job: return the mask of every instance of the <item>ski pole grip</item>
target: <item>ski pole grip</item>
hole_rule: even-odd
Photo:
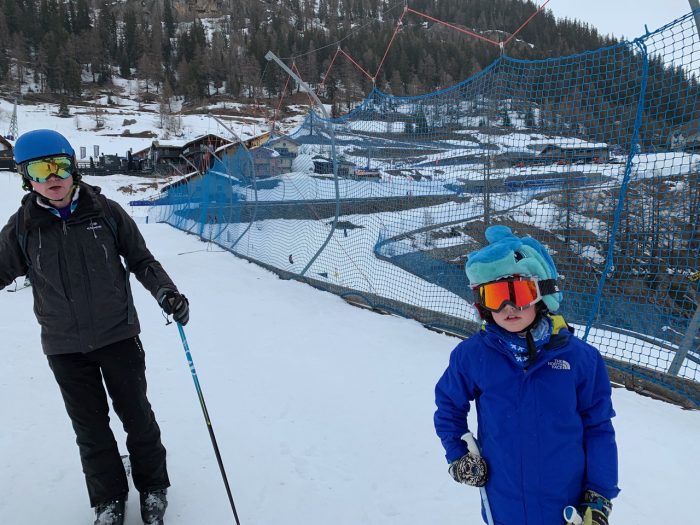
[[[476,456],[481,457],[480,451],[475,439],[472,433],[468,431],[463,437],[467,444],[470,453]]]
[[[567,525],[582,525],[583,521],[576,508],[572,506],[566,506],[563,512],[563,515]]]

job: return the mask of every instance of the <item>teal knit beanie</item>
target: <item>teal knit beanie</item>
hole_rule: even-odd
[[[520,238],[516,237],[508,227],[501,225],[495,225],[488,228],[485,233],[486,238],[489,244],[477,251],[469,253],[465,269],[470,285],[474,286],[503,278],[517,275],[527,277],[535,277],[541,280],[551,279],[556,280],[558,276],[554,262],[549,254],[542,244],[533,238],[527,236]],[[560,291],[543,295],[542,299],[551,313],[558,310],[563,297]]]

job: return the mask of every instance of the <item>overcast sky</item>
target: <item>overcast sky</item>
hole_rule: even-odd
[[[645,25],[652,31],[690,12],[691,8],[688,0],[550,0],[546,7],[558,18],[563,17],[574,18],[592,25],[602,34],[611,34],[617,37],[624,37],[631,40],[645,33]],[[541,6],[545,0],[535,0],[536,5]]]

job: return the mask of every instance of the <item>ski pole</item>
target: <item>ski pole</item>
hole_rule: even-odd
[[[486,516],[488,525],[494,525],[493,519],[489,502],[485,486],[479,487],[482,502]],[[480,451],[475,439],[472,433],[469,432],[463,436],[467,444],[470,453],[474,454],[476,456],[481,457]]]
[[[563,512],[564,518],[566,521],[567,525],[582,525],[583,521],[580,515],[575,507],[571,506],[566,506]]]
[[[183,328],[181,324],[176,322],[192,376],[209,433],[216,457],[234,516],[236,524],[240,525],[239,518],[235,506],[230,488],[219,450],[213,429],[206,406],[198,378]]]

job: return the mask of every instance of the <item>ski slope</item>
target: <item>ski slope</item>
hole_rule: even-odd
[[[454,483],[447,473],[442,449],[432,427],[433,389],[458,339],[430,332],[414,321],[376,314],[350,306],[337,297],[279,277],[163,224],[139,224],[150,248],[191,302],[191,320],[185,330],[242,525],[376,525],[479,524],[479,490]],[[3,426],[0,437],[0,524],[16,525],[51,523],[66,525],[93,523],[73,432],[39,342],[39,329],[33,314],[31,290],[0,294],[0,329],[4,337],[0,394]],[[172,484],[169,494],[168,525],[230,524],[234,521],[176,327],[167,325],[152,297],[134,279],[133,286],[147,360],[150,399],[162,429]],[[614,502],[613,525],[638,525],[650,523],[687,524],[695,522],[693,505],[700,468],[700,415],[620,389],[614,389],[622,493]],[[3,221],[16,209],[23,193],[16,174],[0,172],[0,216]],[[116,191],[127,182],[139,182],[133,177],[85,178],[102,187],[107,195],[125,204],[135,196]],[[135,491],[127,506],[127,524],[141,523]],[[124,436],[116,419],[112,424],[123,452]],[[133,209],[141,222],[146,210]]]

